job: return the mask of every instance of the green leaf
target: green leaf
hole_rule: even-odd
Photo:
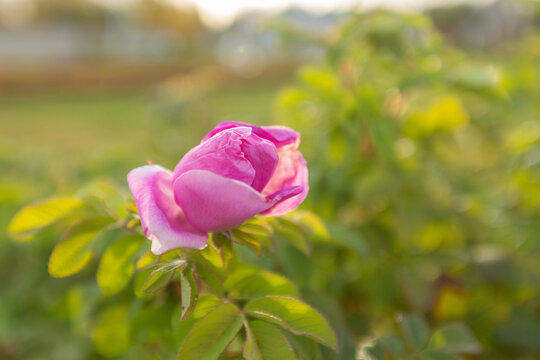
[[[227,268],[234,255],[233,250],[232,242],[230,238],[221,233],[212,233],[211,239],[210,246],[214,246],[221,258],[222,263],[225,268]]]
[[[458,354],[478,354],[482,352],[482,348],[471,330],[462,323],[451,323],[442,327],[433,333],[429,343],[429,347],[434,349],[443,350],[446,352]]]
[[[247,247],[251,251],[257,256],[261,257],[262,251],[262,245],[255,235],[250,233],[244,232],[239,229],[231,229],[232,240],[241,245]]]
[[[287,214],[284,216],[294,222],[298,223],[314,234],[316,238],[323,240],[328,240],[330,237],[328,230],[321,218],[313,213],[314,212],[297,210]]]
[[[179,353],[178,358],[182,360],[214,360],[219,356],[236,335],[242,326],[242,318],[237,307],[231,303],[227,303],[219,306],[204,317],[195,324],[181,346]]]
[[[104,293],[109,295],[117,293],[124,289],[127,285],[133,274],[135,269],[134,258],[137,252],[141,247],[144,240],[142,236],[130,234],[120,238],[110,246],[106,250],[101,260],[97,273],[97,283]]]
[[[234,298],[249,299],[258,298],[270,295],[282,295],[295,297],[299,296],[296,286],[283,276],[269,272],[259,270],[258,272],[246,275],[242,274],[239,276],[232,276],[228,278],[224,285],[228,291],[230,296]]]
[[[222,297],[224,293],[223,282],[223,277],[220,269],[212,264],[212,262],[208,261],[208,257],[201,256],[201,252],[199,252],[192,257],[196,262],[196,270],[195,272],[198,278],[201,279],[207,289],[215,294],[219,297]],[[214,252],[218,259],[221,263],[221,259],[217,253],[218,252]],[[215,256],[211,257],[215,259]]]
[[[146,268],[144,269],[137,269],[134,277],[133,286],[133,290],[135,295],[139,298],[145,300],[153,298],[153,294],[149,294],[143,291],[143,287],[146,282],[152,273],[152,268]]]
[[[313,338],[319,342],[336,350],[337,346],[337,340],[334,332],[324,317],[311,307],[297,299],[279,296],[269,296],[263,298],[252,300],[244,308],[247,314],[279,325],[298,335],[305,335]]]
[[[171,271],[167,271],[160,268],[156,268],[158,269],[153,270],[142,286],[141,291],[146,294],[153,294],[158,292],[164,288],[171,280],[176,273],[177,269]]]
[[[262,321],[245,321],[246,335],[246,339],[243,351],[244,358],[247,360],[296,360],[297,358],[291,345],[279,328],[269,323]]]
[[[312,339],[308,337],[295,335],[289,332],[284,334],[293,347],[296,354],[299,360],[307,360],[320,359],[320,347],[318,343]]]
[[[201,296],[197,299],[197,303],[193,313],[193,317],[199,319],[205,316],[222,302],[219,298],[211,294],[206,294]]]
[[[113,222],[113,218],[103,217],[99,217],[82,222],[72,227],[64,237],[62,241],[57,244],[52,253],[49,259],[48,270],[51,276],[56,277],[66,277],[79,272],[86,266],[93,256],[93,240],[98,236],[105,226]]]
[[[114,306],[107,308],[100,313],[96,326],[93,330],[92,337],[94,343],[99,353],[107,357],[119,356],[129,350],[131,343],[130,331],[128,317],[128,307],[124,305],[114,305]]]
[[[128,212],[126,205],[126,199],[122,190],[117,185],[110,181],[105,179],[95,179],[87,184],[78,191],[77,195],[85,199],[85,203],[95,203],[113,217],[120,219],[126,216]]]
[[[413,314],[409,315],[404,315],[400,320],[400,325],[405,336],[405,337],[409,343],[414,349],[419,350],[425,347],[429,338],[429,328],[424,319],[416,315]]]
[[[303,232],[301,227],[293,222],[280,217],[279,219],[276,219],[276,224],[277,224],[275,228],[278,235],[280,235],[280,238],[288,242],[302,252],[308,256],[311,252],[311,244],[308,240],[306,236]]]
[[[265,220],[261,218],[257,218],[255,217],[243,223],[241,226],[237,227],[238,230],[242,232],[256,236],[268,237],[273,234],[273,230],[269,223]]]
[[[32,240],[32,236],[43,228],[50,225],[64,217],[82,208],[83,204],[81,200],[75,197],[69,196],[64,196],[60,197],[54,197],[28,205],[19,211],[12,220],[8,226],[7,232],[10,237],[18,241],[27,241]]]
[[[158,257],[150,251],[148,251],[139,257],[139,258],[136,263],[136,269],[139,270],[150,268],[157,261]]]
[[[183,320],[190,316],[193,312],[195,308],[197,303],[198,293],[198,288],[195,280],[192,266],[186,268],[181,271],[181,276],[180,280],[181,288],[181,294],[182,308],[181,319]]]

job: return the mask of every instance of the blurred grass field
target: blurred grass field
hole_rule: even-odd
[[[217,89],[193,103],[184,102],[168,103],[159,99],[154,89],[108,92],[90,92],[0,96],[0,138],[3,161],[9,165],[2,175],[3,179],[44,163],[66,174],[75,173],[89,164],[106,161],[106,154],[123,156],[131,160],[120,169],[114,170],[111,175],[122,174],[141,161],[141,156],[160,156],[154,148],[159,148],[159,130],[170,126],[176,129],[177,157],[182,156],[182,150],[189,148],[197,142],[200,134],[180,132],[184,118],[181,114],[186,111],[198,111],[201,119],[209,122],[209,127],[220,120],[231,119],[261,123],[270,122],[273,108],[273,95],[281,84],[262,84],[258,83]],[[201,133],[207,130],[203,125],[194,130]],[[55,175],[50,173],[47,179],[55,181]]]

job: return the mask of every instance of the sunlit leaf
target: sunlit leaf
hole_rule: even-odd
[[[105,217],[99,217],[82,222],[74,226],[67,232],[62,241],[57,244],[52,253],[49,259],[48,268],[50,275],[56,277],[64,277],[72,275],[80,271],[86,266],[93,256],[93,240],[100,234],[104,227],[113,222],[113,219]]]
[[[7,230],[9,236],[18,241],[27,241],[32,240],[32,235],[43,228],[50,225],[64,217],[73,213],[83,207],[83,202],[78,198],[70,196],[59,196],[40,201],[29,205],[20,210],[11,221]]]
[[[245,222],[240,226],[236,228],[240,231],[246,233],[256,236],[264,236],[268,237],[274,232],[270,224],[264,219],[255,217],[250,219]]]
[[[224,285],[231,297],[236,298],[250,299],[272,295],[283,295],[297,297],[298,293],[296,286],[283,276],[265,271],[260,270],[255,273],[244,275],[238,277],[232,276],[226,281]]]
[[[257,238],[252,234],[244,232],[239,229],[231,229],[231,233],[233,241],[243,246],[245,246],[257,256],[261,256],[262,252],[262,245]]]
[[[311,337],[321,343],[334,349],[337,349],[337,340],[334,332],[324,317],[308,305],[294,298],[278,296],[269,296],[259,299],[251,300],[244,308],[247,314],[279,325],[298,335],[305,335]]]
[[[134,257],[137,252],[145,240],[142,236],[130,234],[120,238],[107,248],[102,258],[96,275],[98,284],[104,293],[109,295],[117,293],[127,286],[135,270]]]
[[[205,316],[222,302],[219,298],[211,294],[206,294],[198,297],[196,306],[192,316],[197,319],[201,318]]]
[[[157,265],[156,262],[158,260],[158,256],[157,256],[150,251],[148,251],[144,253],[144,254],[140,256],[136,263],[136,268],[137,270],[142,269],[144,269],[151,266],[155,264]]]

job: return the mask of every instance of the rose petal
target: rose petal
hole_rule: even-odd
[[[173,182],[181,175],[190,170],[208,170],[214,173],[249,184],[253,183],[256,172],[250,162],[245,156],[242,150],[242,146],[246,138],[251,135],[252,131],[249,127],[239,127],[223,131],[192,149],[183,157],[177,165],[174,171]]]
[[[267,201],[263,196],[248,185],[242,182],[224,177],[206,170],[190,170],[179,177],[174,181],[173,186],[176,202],[180,204],[189,222],[202,231],[211,232],[222,231],[239,225],[248,219],[272,206],[273,202]]]
[[[158,255],[169,250],[182,247],[201,249],[205,247],[209,235],[196,229],[188,223],[182,209],[175,203],[172,188],[172,173],[158,165],[147,165],[132,170],[127,177],[128,184],[139,212],[142,227],[145,234],[152,242],[151,251]]]
[[[302,186],[303,190],[298,194],[280,202],[270,209],[264,212],[265,215],[270,215],[275,216],[284,214],[295,209],[305,198],[309,190],[308,177],[308,171],[305,160],[300,152],[296,148],[296,144],[291,144],[278,149],[279,159],[278,165],[272,177],[262,192],[262,195],[269,196],[283,189],[294,186]]]
[[[292,129],[282,126],[276,126],[260,127],[245,123],[229,121],[225,121],[220,123],[209,133],[203,138],[202,142],[204,142],[211,138],[215,135],[225,130],[237,127],[248,127],[252,129],[253,133],[264,139],[271,141],[278,148],[290,144],[298,144],[300,140],[300,134]]]
[[[267,200],[270,201],[276,205],[281,202],[286,200],[303,192],[304,188],[304,187],[300,185],[298,186],[291,186],[280,190],[266,197]]]
[[[246,138],[241,147],[245,156],[250,162],[255,171],[255,175],[251,185],[255,190],[260,191],[264,188],[272,176],[278,164],[279,158],[275,145],[269,141],[252,134]]]

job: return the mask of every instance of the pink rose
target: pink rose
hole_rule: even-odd
[[[142,166],[131,171],[126,178],[138,209],[144,234],[152,241],[151,251],[156,254],[182,247],[201,249],[205,247],[209,232],[218,232],[235,227],[257,214],[270,215],[280,215],[295,209],[305,198],[309,189],[306,163],[301,153],[297,150],[300,140],[300,134],[289,128],[280,126],[259,127],[237,122],[222,122],[202,139],[200,144],[188,152],[180,161],[173,172],[157,165]]]

